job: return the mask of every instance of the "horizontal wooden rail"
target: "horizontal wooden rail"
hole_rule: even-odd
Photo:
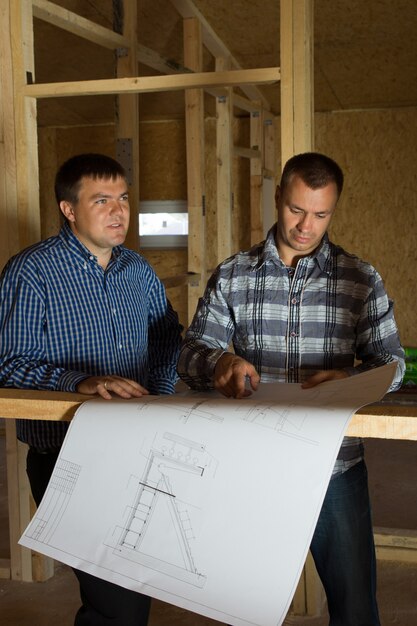
[[[71,419],[82,402],[91,400],[93,396],[71,393],[12,389],[2,388],[0,392],[0,417],[11,418],[31,419],[62,420],[67,421]],[[388,439],[417,440],[417,405],[385,404],[371,404],[357,411],[352,418],[346,435]]]
[[[119,78],[34,84],[22,86],[22,95],[39,98],[64,97],[118,94],[129,93],[145,93],[200,88],[235,86],[241,86],[247,84],[271,84],[280,81],[280,68],[267,68],[240,70],[232,70],[217,72],[201,72],[160,76]]]

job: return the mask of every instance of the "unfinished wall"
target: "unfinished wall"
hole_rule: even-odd
[[[395,303],[395,314],[403,345],[417,346],[416,280],[417,256],[417,220],[416,216],[417,188],[417,141],[417,108],[405,109],[330,113],[315,114],[315,148],[336,159],[345,172],[345,187],[331,229],[332,238],[349,251],[372,263],[383,277],[388,293]]]

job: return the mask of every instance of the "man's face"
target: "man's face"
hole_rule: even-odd
[[[320,189],[310,189],[299,176],[294,176],[282,193],[278,185],[276,196],[276,204],[278,212],[277,233],[277,247],[282,261],[288,266],[295,266],[298,259],[311,254],[319,245],[328,227],[337,204],[338,196],[336,184],[332,183]]]
[[[124,242],[129,224],[129,206],[127,184],[125,179],[121,177],[114,179],[96,179],[84,177],[81,181],[78,197],[78,202],[74,204],[63,200],[60,204],[60,208],[69,222],[71,229],[77,237],[99,260],[107,262],[110,258],[113,247]]]

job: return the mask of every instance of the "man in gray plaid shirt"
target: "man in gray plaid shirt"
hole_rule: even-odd
[[[387,296],[381,277],[372,266],[329,241],[327,231],[343,187],[343,171],[331,158],[318,153],[304,153],[293,157],[286,163],[276,195],[278,221],[270,230],[265,241],[224,261],[209,280],[183,344],[178,366],[179,375],[193,390],[215,388],[227,397],[241,398],[255,392],[259,382],[276,381],[300,383],[304,389],[329,380],[339,379],[396,360],[397,371],[391,390],[400,386],[404,370],[404,355],[393,314],[393,303]],[[339,453],[311,544],[311,551],[326,592],[330,617],[329,626],[380,626],[376,597],[376,566],[366,468],[363,456],[363,442],[357,438],[345,438]]]

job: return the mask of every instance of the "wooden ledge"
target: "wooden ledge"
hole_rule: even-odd
[[[40,419],[62,421],[67,421],[71,420],[80,404],[94,398],[91,396],[73,393],[26,390],[3,388],[0,392],[0,417],[26,419]],[[352,418],[346,434],[350,436],[368,437],[390,439],[417,440],[417,405],[387,404],[371,404],[357,411]]]

